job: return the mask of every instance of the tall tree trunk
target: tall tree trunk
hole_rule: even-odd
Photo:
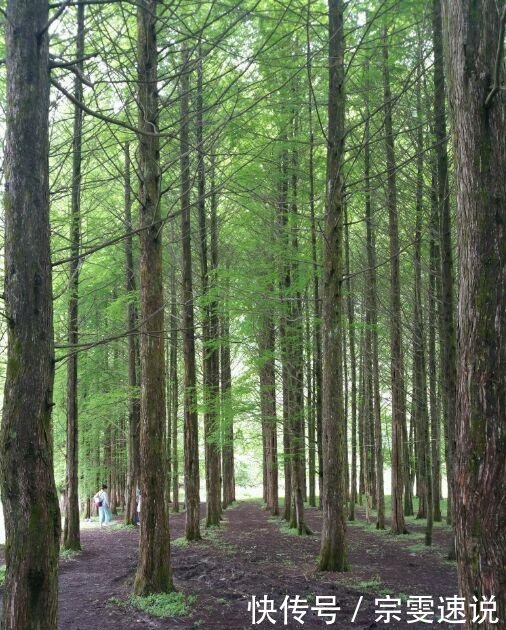
[[[199,43],[198,50],[196,104],[196,132],[197,154],[198,206],[201,283],[204,302],[202,309],[203,378],[204,424],[206,480],[206,527],[219,525],[221,516],[221,498],[220,457],[218,433],[218,417],[217,408],[219,389],[219,351],[216,345],[216,304],[209,303],[209,277],[207,224],[205,198],[205,170],[203,136],[203,82],[202,49]]]
[[[196,389],[195,340],[191,242],[190,207],[190,199],[191,183],[190,179],[189,144],[189,52],[186,48],[183,52],[180,89],[181,93],[180,153],[181,173],[181,210],[182,270],[182,312],[184,375],[184,462],[186,515],[185,532],[187,540],[197,540],[201,539],[200,528],[200,495],[198,433],[198,419]]]
[[[275,362],[275,331],[272,316],[266,312],[262,317],[258,339],[259,359],[260,400],[262,423],[265,437],[264,441],[266,472],[266,508],[274,515],[279,514],[278,496],[277,434],[276,393]]]
[[[178,365],[178,329],[179,325],[177,285],[176,274],[176,246],[175,246],[177,235],[176,225],[175,220],[171,222],[169,251],[171,256],[169,278],[170,298],[170,329],[169,352],[169,371],[170,391],[171,401],[170,406],[171,416],[170,420],[171,436],[171,470],[172,476],[171,480],[172,490],[172,508],[175,513],[179,512],[179,477],[178,454],[178,418],[179,396]]]
[[[292,496],[295,508],[291,515],[291,525],[298,530],[299,536],[310,532],[304,521],[305,475],[304,422],[304,399],[303,384],[304,376],[302,299],[299,288],[298,245],[298,209],[297,205],[298,183],[298,151],[293,148],[291,159],[291,187],[290,220],[288,224],[290,231],[289,239],[290,263],[290,283],[295,289],[290,296],[289,304],[288,339],[289,352],[290,422]],[[293,110],[292,115],[292,135],[296,141],[298,134],[298,114]],[[296,93],[295,88],[291,92]]]
[[[428,366],[429,388],[429,404],[433,490],[433,520],[439,523],[442,519],[441,510],[441,473],[440,444],[441,440],[440,431],[440,408],[437,383],[436,358],[436,297],[439,291],[439,258],[438,233],[438,211],[435,163],[432,167],[431,194],[431,215],[429,225],[429,275],[428,298]]]
[[[232,397],[232,382],[231,369],[229,315],[226,304],[223,304],[224,312],[221,318],[221,334],[220,358],[221,378],[221,407],[222,429],[222,449],[223,503],[224,508],[228,507],[235,499],[234,443],[234,431]]]
[[[456,383],[456,338],[454,317],[453,276],[453,261],[449,196],[448,165],[446,131],[445,90],[441,6],[441,0],[433,0],[432,19],[433,23],[434,73],[434,125],[437,172],[439,218],[441,279],[441,299],[439,311],[440,325],[440,358],[442,382],[442,401],[445,442],[446,467],[448,487],[448,501],[447,522],[452,525],[453,477],[453,464],[455,445]],[[450,549],[450,557],[454,557],[454,550]]]
[[[128,377],[129,391],[128,424],[129,447],[128,454],[128,480],[127,503],[125,513],[125,523],[130,524],[135,523],[137,518],[137,490],[139,482],[140,464],[140,445],[139,441],[140,419],[140,402],[138,392],[139,378],[139,359],[138,336],[132,333],[127,336],[128,352]],[[136,303],[136,284],[133,251],[131,201],[130,150],[127,142],[124,148],[124,198],[125,220],[125,268],[126,290],[128,294],[127,321],[127,330],[132,331],[137,330],[138,318]]]
[[[305,331],[305,353],[307,397],[307,424],[308,436],[307,440],[308,446],[308,501],[310,506],[316,507],[316,427],[315,422],[314,387],[314,378],[312,358],[312,337],[310,321],[310,306],[306,292],[305,309],[306,322]]]
[[[51,410],[53,406],[54,355],[50,247],[48,165],[48,121],[49,99],[48,56],[48,3],[42,0],[33,0],[29,3],[8,0],[5,20],[7,85],[5,174],[6,186],[4,197],[5,221],[5,304],[8,329],[8,347],[2,423],[0,433],[0,464],[2,497],[6,535],[6,576],[3,595],[2,629],[9,630],[24,628],[56,629],[57,601],[58,552],[60,533],[60,515],[53,473]]]
[[[392,102],[390,84],[387,34],[385,29],[383,33],[383,75],[387,174],[387,202],[389,218],[390,258],[390,341],[391,363],[392,413],[392,533],[403,534],[405,530],[403,507],[403,487],[406,481],[404,441],[406,426],[404,371],[402,348],[402,331],[400,295],[399,246],[397,199],[396,168],[394,146],[394,137],[392,125]]]
[[[503,57],[506,5],[486,0],[478,3],[450,0],[446,4],[448,29],[448,61],[451,111],[453,116],[457,190],[457,220],[460,270],[459,279],[459,343],[456,450],[454,510],[460,592],[469,606],[474,595],[480,601],[495,595],[499,625],[506,619],[506,591],[504,579],[506,560],[505,521],[504,481],[506,477],[506,282],[506,147],[504,140],[504,123],[506,119],[506,93],[501,88],[505,81]],[[489,619],[479,625],[469,610],[468,627],[492,628],[498,626]]]
[[[413,312],[413,410],[412,419],[415,429],[415,445],[417,472],[417,494],[419,501],[418,506],[417,519],[427,518],[429,507],[432,516],[432,502],[428,507],[429,480],[431,471],[430,466],[427,396],[425,361],[425,347],[422,312],[422,231],[423,193],[423,127],[422,118],[421,83],[422,77],[419,75],[416,88],[416,118],[418,125],[416,134],[417,172],[416,178],[415,239],[413,254],[414,284],[413,299],[414,303]],[[421,43],[420,45],[419,62],[422,68]]]
[[[377,292],[375,231],[372,218],[370,175],[370,119],[368,98],[366,93],[365,132],[364,147],[365,211],[368,276],[367,280],[368,284],[367,301],[371,331],[372,370],[373,412],[376,476],[376,484],[375,488],[377,516],[376,529],[385,529],[385,515],[383,465],[383,454],[381,418],[381,403],[379,379],[379,360],[377,320]],[[369,72],[368,65],[365,72]]]
[[[280,266],[280,300],[281,304],[279,326],[279,339],[281,360],[283,413],[283,452],[284,474],[284,519],[290,522],[292,510],[292,450],[290,425],[291,421],[291,402],[290,397],[291,393],[290,380],[290,347],[288,339],[289,335],[288,323],[289,317],[289,293],[291,281],[290,274],[290,265],[283,259]],[[286,256],[289,244],[287,237],[287,205],[288,201],[287,158],[286,151],[281,154],[280,169],[281,178],[278,205],[280,239]]]
[[[355,506],[357,498],[357,448],[356,439],[357,417],[356,355],[355,332],[355,308],[353,296],[353,289],[350,274],[350,255],[349,232],[347,214],[345,220],[345,262],[346,284],[346,300],[348,321],[351,383],[351,430],[352,434],[351,471],[351,487],[349,509],[349,520],[355,520]]]
[[[138,89],[139,162],[140,234],[140,363],[141,375],[140,428],[140,470],[141,522],[139,558],[134,588],[137,595],[171,591],[173,587],[170,561],[169,524],[165,503],[166,463],[165,430],[166,416],[165,393],[164,314],[160,209],[160,165],[158,125],[157,66],[157,0],[145,0],[137,7]]]
[[[65,514],[62,545],[66,549],[78,550],[81,548],[80,539],[79,511],[78,444],[78,353],[72,351],[72,346],[76,346],[79,340],[78,329],[78,302],[80,233],[81,223],[80,212],[82,137],[83,111],[76,105],[74,111],[72,183],[71,201],[70,252],[72,258],[69,269],[68,341],[71,351],[67,361],[67,423],[66,446],[66,491]],[[77,101],[83,102],[83,89],[82,80],[84,49],[84,5],[77,6],[77,35],[76,48],[77,70],[74,83],[74,95]]]
[[[322,503],[323,517],[319,566],[321,570],[345,571],[348,566],[346,547],[346,476],[343,467],[346,440],[342,398],[342,338],[341,331],[342,289],[341,285],[342,269],[342,231],[344,214],[343,210],[341,168],[344,145],[344,53],[343,8],[342,0],[329,0],[329,80],[326,211],[324,271],[322,316],[323,338],[323,472],[324,478]]]
[[[314,176],[314,149],[312,77],[312,61],[310,31],[310,20],[311,0],[308,0],[306,30],[306,60],[308,80],[308,113],[309,147],[308,175],[309,183],[309,195],[311,230],[311,255],[313,270],[313,297],[314,309],[313,332],[313,359],[312,370],[314,378],[313,394],[316,440],[319,505],[321,507],[323,480],[322,424],[322,352],[321,347],[322,343],[321,334],[321,304],[319,292],[319,272],[317,260],[317,236],[315,211]]]

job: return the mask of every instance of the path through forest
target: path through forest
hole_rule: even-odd
[[[349,528],[351,572],[341,575],[315,572],[315,560],[319,550],[320,511],[308,508],[308,522],[314,532],[313,536],[301,538],[293,536],[255,502],[241,502],[226,512],[223,528],[210,530],[202,542],[186,545],[182,539],[184,531],[184,514],[171,515],[171,531],[174,579],[178,590],[198,596],[190,617],[163,619],[155,618],[118,602],[125,601],[131,591],[137,561],[138,531],[114,526],[108,529],[82,529],[83,551],[77,557],[61,560],[60,579],[59,629],[64,630],[89,630],[92,626],[105,630],[128,630],[136,628],[208,628],[239,629],[252,627],[248,603],[252,595],[270,597],[278,610],[286,595],[306,598],[310,607],[315,605],[315,595],[336,596],[341,610],[334,625],[328,626],[310,609],[304,617],[304,627],[289,617],[288,627],[320,628],[325,627],[352,628],[382,627],[374,623],[374,598],[390,595],[404,599],[410,595],[432,595],[437,610],[439,596],[451,596],[457,592],[456,568],[443,559],[448,536],[444,529],[436,528],[434,550],[423,552],[423,528],[410,523],[411,534],[400,538],[367,529],[362,510],[358,509],[360,520]],[[389,628],[414,628],[404,620],[383,626]],[[350,623],[360,595],[364,597],[355,623]],[[278,611],[276,627],[283,626],[283,613]],[[265,621],[260,627],[273,627]]]

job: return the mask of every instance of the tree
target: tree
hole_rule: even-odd
[[[189,118],[189,54],[187,49],[183,50],[180,86],[180,157],[181,179],[181,231],[182,253],[182,305],[184,377],[184,464],[185,486],[186,520],[185,532],[187,540],[197,540],[201,538],[200,529],[199,455],[198,450],[198,417],[197,412],[194,314],[193,295],[191,241],[190,204]]]
[[[403,505],[403,486],[406,482],[405,457],[405,443],[406,423],[404,377],[404,366],[402,350],[402,329],[400,292],[399,247],[396,170],[394,140],[392,124],[392,100],[388,59],[388,44],[386,27],[382,35],[384,107],[385,117],[385,134],[387,169],[387,201],[389,220],[390,262],[390,340],[391,362],[392,418],[392,532],[398,534],[405,533]]]
[[[78,355],[76,350],[70,352],[67,362],[67,449],[65,518],[63,536],[63,547],[67,549],[80,550],[78,479]],[[79,257],[81,220],[80,215],[82,140],[83,113],[81,108],[75,104],[74,111],[72,187],[71,212],[71,244],[70,251],[72,259],[69,264],[69,284],[68,337],[69,347],[77,346],[79,340],[78,329],[78,293],[80,261]],[[82,79],[84,51],[84,5],[80,4],[77,9],[77,40],[76,47],[77,71],[75,75],[74,92],[77,101],[83,101],[83,88]]]
[[[60,516],[54,480],[51,415],[53,404],[54,356],[49,210],[48,157],[49,68],[48,47],[48,3],[42,0],[25,3],[9,0],[6,13],[7,127],[5,169],[6,189],[4,198],[5,222],[5,300],[8,329],[7,363],[0,444],[1,448],[0,475],[6,534],[6,575],[3,599],[2,628],[9,630],[27,628],[56,629],[58,557],[60,530]]]
[[[128,383],[129,387],[128,406],[128,493],[125,514],[125,523],[130,524],[136,523],[137,511],[137,494],[140,470],[140,446],[139,441],[140,419],[140,402],[138,393],[139,361],[139,342],[138,335],[133,333],[127,337],[128,349]],[[125,239],[125,288],[129,297],[127,309],[127,330],[134,331],[138,328],[138,313],[135,301],[136,291],[136,283],[133,254],[133,250],[131,202],[131,171],[129,142],[124,145],[124,194],[125,230],[127,235]]]
[[[459,254],[459,342],[456,449],[454,509],[460,591],[468,604],[476,597],[496,598],[498,619],[503,620],[506,615],[504,568],[506,564],[506,546],[500,524],[505,522],[506,512],[503,494],[506,465],[504,456],[506,427],[506,232],[506,145],[504,141],[504,122],[506,118],[506,96],[501,88],[505,79],[503,54],[506,7],[503,2],[501,15],[497,3],[484,1],[477,4],[451,0],[447,3],[449,96],[453,122],[457,192],[457,219]],[[468,610],[467,627],[478,627]],[[481,625],[486,628],[497,627],[489,621]]]
[[[140,469],[141,523],[139,559],[134,586],[137,595],[171,591],[173,587],[170,561],[169,528],[165,502],[165,464],[166,460],[165,435],[166,410],[165,401],[165,361],[161,223],[160,218],[160,160],[158,128],[157,64],[157,0],[145,0],[138,8],[137,16],[138,58],[138,109],[139,143],[140,253],[140,366],[141,370],[140,433]]]
[[[342,339],[341,332],[342,232],[344,212],[342,196],[341,170],[344,141],[344,56],[343,5],[342,0],[329,0],[329,84],[327,152],[327,177],[323,288],[322,295],[323,377],[322,431],[323,435],[323,487],[322,504],[323,518],[319,566],[320,570],[332,570],[345,571],[348,567],[346,548],[346,476],[343,465],[346,440],[342,395]]]
[[[453,277],[453,259],[451,234],[450,201],[446,131],[445,87],[443,53],[443,43],[441,9],[441,0],[433,0],[432,19],[433,23],[434,73],[434,128],[437,176],[437,196],[439,212],[439,239],[441,298],[439,311],[441,377],[442,381],[442,401],[445,441],[446,466],[448,483],[448,501],[447,522],[452,523],[452,507],[455,437],[456,389],[456,340],[454,316]],[[450,557],[454,559],[454,550],[450,549]]]

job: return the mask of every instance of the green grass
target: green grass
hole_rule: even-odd
[[[186,548],[189,547],[190,543],[185,537],[180,537],[171,541],[172,545],[182,548]]]
[[[186,616],[190,613],[190,607],[196,602],[196,596],[186,594],[179,592],[153,594],[145,597],[134,595],[130,596],[128,602],[135,608],[154,616],[163,618],[167,617]]]
[[[136,525],[132,524],[127,524],[123,522],[117,522],[110,524],[106,529],[106,530],[113,531],[124,530],[128,531],[132,531],[138,529]]]
[[[276,524],[278,526],[280,533],[292,536],[299,536],[299,532],[297,528],[292,528],[282,517],[272,516],[267,519],[268,522]]]
[[[6,573],[6,565],[0,565],[0,585],[3,585],[5,581]]]
[[[387,595],[391,595],[395,592],[384,585],[380,576],[377,575],[365,580],[360,580],[359,578],[350,576],[349,577],[345,576],[341,577],[338,581],[352,588],[363,592],[372,593],[385,596]]]
[[[78,556],[82,551],[83,550],[78,550],[66,549],[62,548],[59,552],[59,557],[63,560],[71,560]]]

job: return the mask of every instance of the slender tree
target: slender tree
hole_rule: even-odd
[[[77,550],[81,548],[80,539],[78,482],[78,353],[71,351],[67,360],[67,424],[65,516],[63,532],[63,548]],[[78,327],[78,302],[79,270],[80,264],[79,255],[81,235],[81,219],[80,215],[81,195],[82,128],[83,122],[83,111],[79,106],[74,105],[73,151],[70,230],[71,236],[70,252],[72,259],[69,265],[69,292],[70,296],[68,311],[68,342],[70,347],[77,345],[79,340]],[[83,87],[82,80],[85,30],[84,17],[84,4],[79,4],[77,8],[76,70],[74,85],[74,94],[77,101],[83,101]]]
[[[405,527],[403,507],[403,487],[406,480],[404,440],[406,431],[405,396],[404,381],[404,366],[402,350],[402,329],[400,291],[399,246],[396,171],[393,128],[392,123],[392,100],[389,69],[387,32],[385,27],[382,37],[385,132],[387,168],[387,201],[389,220],[390,260],[390,341],[391,363],[392,419],[392,533],[405,534]]]
[[[171,440],[172,506],[173,512],[179,512],[179,473],[178,450],[178,419],[179,397],[178,360],[178,331],[179,325],[177,283],[176,276],[176,246],[175,246],[177,235],[175,220],[171,222],[169,253],[171,257],[169,276],[170,304],[170,329],[169,352],[169,371],[170,393],[171,400],[170,407],[171,418],[170,419],[170,426],[172,434]]]
[[[189,150],[189,94],[190,86],[189,77],[190,67],[188,49],[183,49],[180,85],[180,155],[181,177],[181,231],[182,253],[182,317],[184,373],[184,461],[186,517],[185,531],[187,540],[197,540],[201,539],[200,528],[200,493],[198,439],[198,415],[197,411],[194,313],[192,271],[191,235],[190,212],[190,194],[191,188]]]
[[[128,475],[127,500],[125,514],[125,521],[128,525],[136,522],[137,512],[137,493],[139,481],[140,465],[140,446],[139,441],[140,419],[140,401],[138,392],[139,380],[139,350],[138,335],[132,333],[127,336],[128,351],[128,383],[129,387],[128,408]],[[133,253],[132,222],[130,144],[125,142],[124,151],[124,199],[125,221],[125,287],[128,295],[127,318],[127,329],[134,332],[138,325],[138,317],[136,301],[136,283]]]
[[[437,196],[439,212],[439,239],[441,298],[439,306],[439,328],[442,393],[442,403],[445,438],[446,467],[448,487],[448,503],[447,520],[450,525],[453,521],[452,514],[454,457],[455,443],[456,385],[456,341],[453,288],[454,283],[450,207],[450,198],[448,168],[444,69],[441,0],[433,0],[432,16],[433,28],[434,72],[434,125],[437,179]],[[449,556],[454,559],[455,553],[452,545]]]
[[[323,400],[322,417],[323,439],[323,495],[322,500],[323,520],[319,566],[321,570],[347,571],[348,563],[346,549],[346,477],[343,465],[346,440],[342,398],[342,348],[341,323],[342,232],[344,212],[342,196],[341,169],[344,145],[344,52],[343,7],[342,0],[329,0],[329,86],[327,152],[327,184],[323,288],[322,299],[323,357]]]

